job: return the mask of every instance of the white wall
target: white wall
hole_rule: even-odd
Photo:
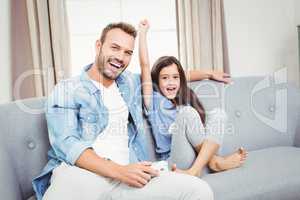
[[[298,0],[294,0],[295,4],[293,5],[295,5],[294,10],[296,16],[295,19],[296,17],[295,22],[297,25],[300,25],[300,14],[299,10],[300,6],[300,1]]]
[[[163,55],[178,55],[176,23],[175,0],[169,0],[152,1],[146,0],[91,0],[85,1],[71,0],[67,0],[67,13],[68,11],[71,39],[72,75],[79,74],[81,71],[83,66],[94,61],[95,42],[100,36],[100,32],[108,23],[122,21],[137,25],[141,19],[147,18],[150,22],[150,28],[148,36],[148,41],[150,62],[152,63],[159,57]],[[137,50],[138,50],[136,41],[136,47],[130,64],[128,69],[134,72],[140,72]]]
[[[294,10],[295,14],[295,24],[298,26],[300,26],[300,11],[299,13],[300,5],[300,1],[298,0],[294,0],[295,2],[295,6]],[[300,52],[299,45],[300,47],[299,42],[299,37],[298,39],[298,61],[299,65],[298,72],[300,75],[300,59],[299,56],[300,58],[299,50]],[[299,84],[300,86],[300,83]]]
[[[297,25],[300,21],[300,14],[297,14],[296,9],[299,13],[300,4],[298,0],[238,0],[224,0],[224,4],[226,24],[228,41],[229,55],[231,70],[233,76],[264,75],[271,74],[280,68],[287,67],[289,81],[299,84],[298,46]]]
[[[0,103],[4,103],[10,101],[11,99],[11,64],[10,59],[11,61],[10,50],[10,0],[1,0],[0,13],[0,45],[0,81],[1,79],[0,86]]]

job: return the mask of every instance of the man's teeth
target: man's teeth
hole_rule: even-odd
[[[121,68],[123,66],[121,64],[115,63],[110,62],[111,65],[117,68]]]

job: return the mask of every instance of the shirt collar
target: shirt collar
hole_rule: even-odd
[[[94,83],[91,80],[87,72],[91,67],[92,67],[93,63],[90,64],[85,66],[84,67],[81,73],[80,78],[81,81],[84,86],[91,91],[92,95],[93,94],[97,92],[100,91],[98,87],[96,87]],[[122,84],[123,84],[125,80],[125,76],[122,74],[120,74],[116,80],[117,85]]]
[[[171,100],[170,100],[164,96],[158,91],[154,91],[154,95],[158,95],[157,96],[160,102],[160,107],[161,105],[163,109],[171,110],[175,108],[175,107]]]

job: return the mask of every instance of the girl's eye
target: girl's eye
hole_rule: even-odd
[[[179,76],[175,76],[174,79],[179,79]]]

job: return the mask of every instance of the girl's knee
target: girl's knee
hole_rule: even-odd
[[[197,111],[193,107],[189,106],[182,106],[179,111],[177,117],[181,120],[193,120],[197,119],[198,121],[198,118],[201,122],[200,117]]]

